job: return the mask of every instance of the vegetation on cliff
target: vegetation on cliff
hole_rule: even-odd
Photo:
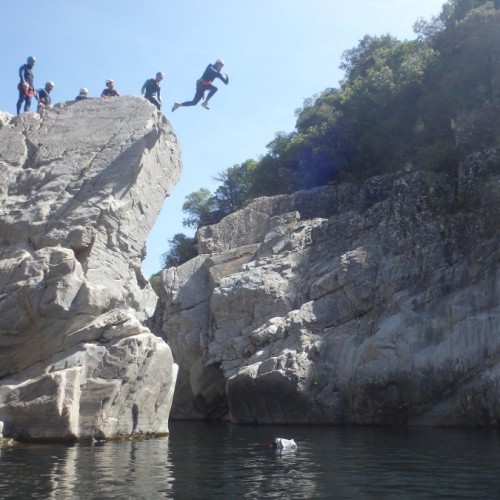
[[[278,133],[267,146],[267,153],[257,160],[250,159],[226,169],[216,178],[221,183],[214,193],[203,188],[187,196],[183,209],[187,215],[183,225],[195,228],[217,222],[227,215],[241,208],[253,198],[288,193],[336,182],[361,182],[372,176],[407,168],[446,171],[453,174],[461,161],[472,153],[500,145],[500,0],[448,0],[443,6],[441,13],[430,21],[418,20],[414,27],[417,39],[401,41],[389,35],[379,37],[365,36],[356,47],[345,52],[341,66],[346,75],[337,88],[330,88],[305,101],[303,107],[297,110],[296,129],[290,133]],[[170,250],[164,254],[165,266],[178,265],[194,255],[194,239],[178,233],[170,242]]]

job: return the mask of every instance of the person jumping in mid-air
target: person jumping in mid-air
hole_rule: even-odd
[[[210,109],[208,104],[210,100],[217,91],[218,89],[212,83],[214,79],[218,78],[223,81],[226,86],[229,82],[229,78],[227,73],[223,76],[220,71],[224,65],[224,61],[222,59],[218,59],[214,64],[209,64],[205,70],[201,78],[196,83],[196,93],[192,101],[188,101],[181,103],[174,103],[172,110],[173,113],[177,108],[187,106],[195,106],[198,102],[204,98],[205,91],[210,91],[202,104],[205,109]]]
[[[141,89],[141,94],[145,94],[145,99],[149,100],[153,104],[160,110],[161,108],[161,95],[160,97],[161,89],[159,84],[165,76],[162,72],[157,72],[155,79],[151,78],[147,80],[143,85]]]

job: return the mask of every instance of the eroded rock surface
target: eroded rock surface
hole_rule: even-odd
[[[227,418],[237,423],[267,423],[467,425],[497,426],[500,421],[500,244],[500,154],[495,150],[471,156],[454,176],[429,172],[406,172],[369,179],[363,186],[341,185],[253,201],[247,208],[197,232],[202,255],[181,266],[164,271],[164,331],[180,366],[178,389],[171,414],[177,418]]]
[[[177,370],[170,349],[163,340],[152,334],[142,323],[154,312],[156,297],[141,269],[146,237],[162,206],[164,199],[178,180],[181,170],[177,140],[164,116],[142,98],[124,97],[117,99],[95,99],[58,105],[42,114],[28,113],[14,118],[2,112],[0,120],[0,421],[4,422],[4,435],[38,439],[113,437],[121,435],[168,432],[168,419]]]

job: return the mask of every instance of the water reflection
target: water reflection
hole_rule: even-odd
[[[108,442],[99,446],[80,444],[69,446],[54,446],[24,445],[8,450],[3,449],[0,458],[0,498],[45,498],[56,499],[155,498],[171,498],[172,484],[171,476],[173,468],[168,455],[168,438],[140,441]]]
[[[224,424],[183,423],[173,422],[170,437],[141,441],[106,442],[102,445],[46,446],[34,445],[0,449],[0,498],[75,499],[139,498],[150,499],[285,498],[289,499],[310,498],[358,499],[387,498],[500,498],[500,440],[498,431],[417,429],[412,430],[315,428],[301,427],[237,427]],[[278,454],[267,446],[275,435],[296,439],[298,451]]]

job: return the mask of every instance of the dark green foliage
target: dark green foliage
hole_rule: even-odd
[[[313,100],[308,100],[298,114],[296,133],[285,136],[286,144],[281,141],[278,153],[273,155],[276,175],[286,183],[285,192],[339,180],[361,181],[373,175],[399,170],[409,162],[418,168],[453,171],[465,155],[499,143],[500,23],[499,0],[453,0],[444,5],[442,14],[428,23],[421,21],[416,28],[421,36],[415,41],[400,41],[388,35],[380,37],[365,36],[357,47],[344,53],[341,67],[346,72],[339,90],[329,89]]]
[[[436,57],[436,52],[421,41],[401,42],[389,37],[384,37],[378,40],[366,37],[361,43],[364,49],[363,53],[356,52],[354,61],[362,60],[362,71],[353,66],[352,55],[348,51],[344,56],[350,68],[341,88],[340,108],[348,119],[351,129],[350,142],[347,146],[350,152],[349,179],[362,180],[372,175],[397,170],[404,164],[415,156],[415,143],[419,141],[416,133],[420,120],[419,110],[416,103],[424,91],[424,81],[426,70]]]
[[[249,199],[249,191],[254,175],[253,171],[256,165],[256,161],[252,160],[248,160],[240,165],[235,165],[220,173],[215,179],[222,183],[215,193],[215,203],[217,210],[225,215],[233,212],[242,208]]]
[[[162,281],[161,275],[161,271],[152,275],[149,279],[149,281],[153,289],[157,296],[160,296],[160,292]]]
[[[211,215],[216,209],[216,204],[214,199],[209,190],[205,188],[200,188],[198,191],[194,192],[187,196],[182,208],[183,211],[189,215],[183,220],[183,226],[196,228],[201,226],[210,224]]]
[[[210,225],[218,222],[225,216],[237,210],[241,209],[252,196],[251,189],[255,176],[254,171],[258,162],[252,160],[248,160],[240,165],[235,165],[225,170],[215,177],[221,184],[213,195],[209,190],[202,188],[186,197],[186,201],[183,205],[183,211],[188,215],[183,221],[184,226],[197,228],[203,226]]]
[[[284,183],[282,181],[277,162],[277,158],[273,157],[272,153],[268,153],[262,157],[256,164],[253,170],[253,177],[252,182],[249,187],[249,199],[255,198],[261,196],[270,196],[286,192]]]
[[[469,154],[498,144],[500,137],[500,123],[498,110],[500,103],[500,77],[498,69],[500,61],[500,1],[468,0],[455,0],[444,5],[441,15],[426,26],[426,42],[440,55],[426,71],[425,87],[426,91],[419,99],[419,110],[424,126],[420,135],[420,159],[432,168],[450,169]]]
[[[164,268],[178,266],[197,256],[196,244],[196,240],[181,233],[177,233],[168,241],[170,249],[163,254]]]

